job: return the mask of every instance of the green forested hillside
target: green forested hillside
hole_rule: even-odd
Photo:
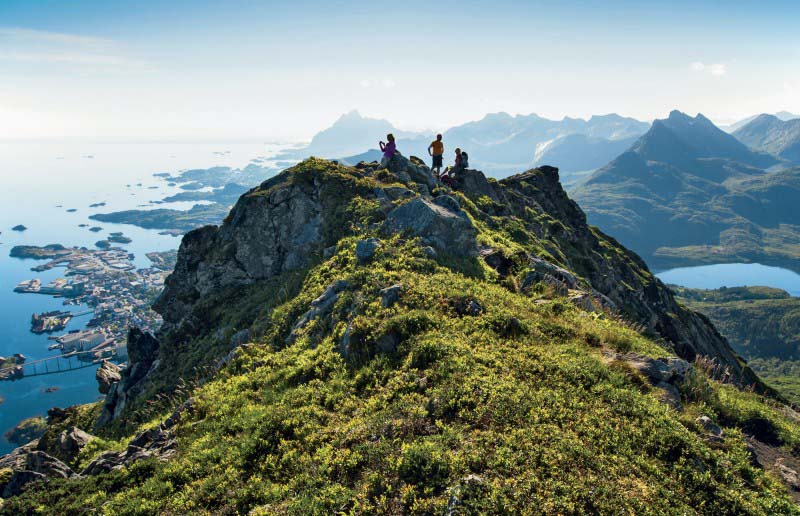
[[[680,300],[685,302],[694,309],[708,316],[723,335],[727,337],[733,348],[744,357],[761,378],[787,396],[796,404],[800,404],[800,299],[790,296],[786,291],[765,287],[741,287],[712,290],[701,290],[673,287]]]

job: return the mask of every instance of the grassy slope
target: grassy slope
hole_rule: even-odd
[[[343,240],[336,256],[310,271],[298,295],[264,316],[265,334],[256,345],[242,349],[232,364],[194,393],[194,407],[179,423],[180,456],[169,462],[142,461],[125,470],[80,481],[53,481],[47,487],[5,502],[4,511],[10,514],[36,509],[50,513],[75,513],[95,506],[104,514],[241,513],[256,507],[255,514],[444,512],[450,497],[462,499],[464,512],[541,510],[550,512],[723,513],[789,513],[796,510],[772,477],[752,466],[739,427],[766,433],[788,448],[800,447],[799,428],[755,396],[695,375],[685,388],[686,410],[678,414],[658,401],[656,393],[623,363],[603,360],[599,346],[656,355],[667,354],[658,345],[613,320],[580,311],[562,299],[548,299],[547,291],[524,296],[479,276],[470,278],[425,258],[413,243],[386,242],[372,265],[358,266],[354,256],[354,238]],[[295,343],[287,347],[284,340],[295,319],[328,284],[345,277],[352,287],[340,297],[330,318],[314,322]],[[722,444],[705,442],[693,420],[702,412],[729,426]],[[398,282],[406,286],[398,306],[382,308],[377,290]],[[374,340],[391,332],[402,337],[396,354],[373,355]],[[354,359],[345,363],[337,349],[350,320]],[[485,309],[479,316],[459,316],[456,307],[466,299],[474,299]]]
[[[742,287],[713,290],[701,290],[672,287],[684,303],[708,316],[723,335],[727,337],[733,346],[748,362],[761,378],[787,396],[796,404],[800,404],[800,300],[781,290],[764,287]]]

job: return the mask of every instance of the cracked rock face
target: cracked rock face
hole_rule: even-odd
[[[165,289],[153,307],[163,316],[167,328],[180,323],[198,299],[217,290],[265,279],[309,266],[311,258],[325,248],[322,230],[323,219],[322,184],[293,184],[287,181],[285,175],[280,175],[243,196],[231,212],[226,222],[220,227],[206,227],[187,233],[181,245],[175,270],[166,282]]]
[[[16,449],[10,454],[0,457],[0,470],[7,469],[12,471],[11,475],[0,484],[0,498],[6,498],[20,494],[29,483],[55,478],[69,478],[75,476],[75,472],[68,466],[54,457],[42,451],[35,450],[39,442],[35,441]]]
[[[437,203],[421,197],[418,197],[388,213],[384,226],[388,231],[404,233],[421,238],[424,243],[433,247],[436,251],[463,256],[477,256],[478,252],[476,240],[477,232],[469,218],[458,206],[453,198],[452,203],[443,202]]]

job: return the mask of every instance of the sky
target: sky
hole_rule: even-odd
[[[354,1],[138,0],[0,0],[0,140],[31,139],[141,141],[294,141],[307,139],[353,108],[368,116],[387,119],[406,130],[441,129],[483,117],[487,112],[533,113],[556,119],[614,112],[644,120],[665,117],[671,109],[703,114],[723,125],[760,112],[800,111],[800,2],[795,0],[663,1],[450,1],[358,2]]]

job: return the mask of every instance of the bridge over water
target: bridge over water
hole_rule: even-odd
[[[96,350],[87,350],[62,354],[5,367],[0,369],[0,380],[19,380],[24,378],[65,372],[94,366],[111,357],[99,358],[95,358]],[[19,366],[22,368],[22,376],[15,372]]]

